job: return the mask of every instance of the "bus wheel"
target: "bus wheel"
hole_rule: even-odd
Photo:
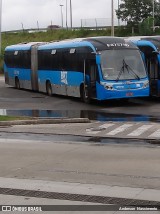
[[[48,81],[46,84],[46,91],[48,95],[48,96],[52,96],[52,87],[50,82]]]
[[[91,99],[89,93],[88,87],[83,88],[85,87],[83,87],[81,91],[81,98],[83,102],[88,104],[91,103]]]
[[[15,87],[16,89],[20,89],[20,83],[18,78],[15,78]]]

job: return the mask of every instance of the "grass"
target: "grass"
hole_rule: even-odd
[[[19,120],[23,120],[32,119],[28,117],[24,117],[22,116],[23,117],[17,116],[10,116],[4,115],[0,115],[0,121],[12,121]]]
[[[53,30],[49,30],[46,32],[40,32],[30,33],[23,31],[25,32],[11,33],[2,33],[1,55],[0,58],[0,72],[3,72],[3,65],[4,53],[5,47],[11,45],[19,43],[29,42],[33,41],[34,42],[47,42],[67,39],[74,38],[80,38],[98,36],[109,36],[111,35],[111,31],[110,27],[105,29],[99,30],[91,30],[87,29],[71,30],[63,29]],[[130,28],[122,27],[115,27],[115,36],[130,36],[132,35],[132,31]],[[157,32],[155,32],[157,35],[160,34],[160,30],[159,28]]]
[[[102,30],[86,30],[88,29],[72,30],[60,29],[58,30],[50,30],[46,32],[40,32],[30,33],[23,31],[25,32],[11,33],[2,33],[2,44],[1,48],[0,65],[0,70],[1,74],[3,71],[3,67],[4,51],[6,47],[7,46],[20,43],[29,42],[47,42],[67,39],[74,38],[80,38],[96,36],[109,36],[110,34],[110,29]]]

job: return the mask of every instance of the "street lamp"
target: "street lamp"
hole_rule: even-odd
[[[62,27],[63,29],[63,14],[62,7],[65,6],[61,4],[60,6],[61,8],[61,15]]]
[[[114,36],[114,0],[111,0],[111,36]]]

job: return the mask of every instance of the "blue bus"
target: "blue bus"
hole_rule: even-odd
[[[160,36],[144,36],[140,37],[130,37],[129,40],[131,40],[140,50],[143,54],[143,56],[146,66],[148,74],[149,79],[150,91],[150,96],[153,96],[160,97],[160,51]]]
[[[101,100],[116,99],[125,98],[149,96],[149,83],[142,57],[138,48],[131,42],[125,41],[125,39],[113,37],[90,37],[92,38],[87,38],[59,41],[61,42],[53,42],[45,44],[37,43],[19,44],[6,47],[5,52],[4,62],[5,82],[17,88],[25,88],[47,93],[48,95],[57,94],[68,96],[79,97],[88,104],[92,99]]]

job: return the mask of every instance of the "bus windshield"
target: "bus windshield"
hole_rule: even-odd
[[[103,77],[103,79],[108,80],[117,80],[115,81],[124,80],[132,80],[136,79],[145,78],[146,77],[146,73],[143,61],[138,50],[130,49],[120,49],[116,50],[106,50],[101,52],[101,65]]]

